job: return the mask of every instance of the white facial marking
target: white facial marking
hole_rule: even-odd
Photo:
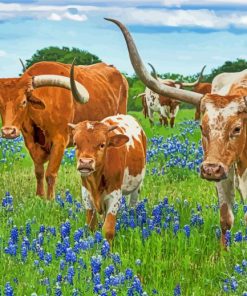
[[[87,122],[87,128],[88,130],[93,129],[94,129],[94,127],[91,123]]]
[[[126,143],[126,147],[129,149],[130,146],[134,147],[134,140],[140,142],[139,138],[142,132],[142,129],[135,119],[132,116],[119,114],[119,115],[109,117],[105,118],[102,122],[107,123],[111,121],[113,121],[116,126],[117,124],[118,128],[113,131],[117,134],[123,134],[129,137],[129,141]]]
[[[81,186],[82,201],[84,205],[86,210],[93,210],[94,206],[93,208],[93,204],[90,198],[91,195],[89,191],[83,186]]]
[[[215,136],[222,136],[225,125],[228,120],[228,118],[237,114],[239,110],[239,103],[237,102],[231,101],[226,107],[222,108],[216,108],[213,103],[206,103],[205,106],[207,113],[209,121],[210,132]]]
[[[143,168],[141,173],[135,176],[130,175],[129,172],[129,167],[125,168],[123,181],[122,186],[121,188],[124,195],[127,195],[131,193],[137,189],[138,188],[139,188],[143,181],[145,174],[145,167]]]

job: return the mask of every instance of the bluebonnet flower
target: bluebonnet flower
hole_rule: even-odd
[[[11,228],[11,232],[10,236],[13,242],[13,243],[17,243],[18,241],[18,239],[19,235],[17,226],[13,226],[12,230]]]
[[[181,288],[179,284],[175,287],[174,292],[174,296],[178,296],[181,295]]]
[[[57,281],[58,283],[62,282],[63,279],[62,274],[59,273],[57,276]]]
[[[70,235],[70,231],[71,227],[69,220],[66,221],[66,222],[61,225],[60,232],[62,238],[64,238]]]
[[[173,231],[175,235],[176,235],[179,230],[180,227],[179,222],[180,221],[175,221],[174,225],[173,226]]]
[[[80,242],[78,241],[81,239],[83,235],[83,230],[84,229],[80,228],[76,230],[74,234],[74,241]]]
[[[58,204],[62,207],[64,207],[64,202],[60,195],[61,194],[58,194],[55,199]]]
[[[148,229],[144,227],[143,227],[142,231],[142,235],[143,239],[147,239],[149,237],[150,233]]]
[[[101,232],[97,231],[95,233],[95,241],[96,243],[100,243],[103,239]]]
[[[125,277],[128,281],[129,280],[133,278],[133,273],[132,269],[128,268],[127,268],[125,272]]]
[[[44,259],[45,264],[48,265],[52,262],[52,254],[48,253],[46,253]]]
[[[135,262],[136,265],[140,266],[142,262],[141,261],[140,259],[137,259]]]
[[[46,232],[45,231],[45,227],[46,226],[42,225],[41,224],[39,232],[42,233]]]
[[[238,273],[240,274],[244,272],[243,271],[242,267],[238,264],[236,266],[235,264],[234,270]]]
[[[74,267],[72,266],[71,265],[68,269],[68,273],[67,277],[69,284],[73,285],[73,278],[75,274]]]
[[[101,255],[104,257],[102,258],[106,258],[107,254],[108,255],[110,251],[110,247],[109,242],[105,239],[104,239],[101,249]]]
[[[67,188],[65,195],[65,198],[66,202],[70,203],[71,205],[73,203],[73,199],[71,194]]]
[[[189,225],[185,225],[184,228],[184,232],[187,238],[191,237],[190,236],[190,226]]]
[[[27,258],[27,254],[28,252],[26,246],[22,246],[21,249],[21,253],[22,261],[25,262]]]
[[[102,261],[102,257],[100,256],[92,256],[91,259],[91,265],[92,273],[95,274],[100,272]]]
[[[73,263],[75,263],[77,259],[76,254],[73,250],[72,248],[67,248],[66,251],[65,258],[66,262]]]
[[[238,283],[236,279],[234,278],[236,277],[232,277],[231,280],[231,288],[233,291],[237,291],[236,290],[238,286]]]
[[[9,282],[7,282],[5,286],[4,291],[5,296],[13,296],[14,294],[13,288],[11,286]]]
[[[117,253],[113,254],[112,253],[112,257],[114,264],[121,264],[121,260],[119,254]]]
[[[243,239],[242,233],[243,232],[240,231],[236,232],[234,239],[235,242],[241,242]]]
[[[112,265],[110,265],[106,267],[104,273],[106,278],[108,278],[112,275],[114,274],[114,266]]]
[[[60,270],[64,270],[65,266],[65,262],[62,258],[60,261]]]
[[[55,290],[55,296],[62,296],[62,292],[61,288],[59,284],[57,284]]]
[[[227,230],[225,236],[226,246],[230,246],[231,244],[231,234],[230,230]]]

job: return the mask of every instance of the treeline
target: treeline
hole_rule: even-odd
[[[76,48],[72,48],[64,47],[61,48],[57,47],[48,47],[40,50],[37,50],[31,58],[25,61],[25,66],[28,67],[37,62],[44,61],[55,61],[63,63],[72,63],[75,57],[76,59],[75,63],[79,65],[90,65],[96,63],[101,62],[100,58],[92,54],[87,51]],[[134,111],[138,111],[142,109],[141,100],[139,99],[134,100],[133,97],[143,92],[145,88],[144,84],[134,75],[129,77],[126,73],[123,73],[127,79],[129,84],[129,91],[128,110]],[[217,75],[223,72],[237,72],[242,70],[247,69],[247,60],[243,59],[238,59],[234,61],[227,61],[221,66],[212,70],[210,74],[204,76],[202,82],[212,82],[213,78]],[[159,72],[159,77],[165,79],[173,79],[178,81],[191,82],[197,79],[199,73],[189,76],[184,76],[179,74],[173,73],[168,73],[160,74]]]

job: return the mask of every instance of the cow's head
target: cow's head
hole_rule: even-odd
[[[246,104],[247,100],[247,97],[241,96],[223,96],[208,94],[201,100],[201,111],[203,115],[201,124],[202,138],[202,142],[204,153],[204,160],[201,166],[201,175],[204,179],[218,181],[227,177],[230,168],[239,158],[243,152],[246,140],[246,130],[247,108]]]
[[[74,65],[72,65],[70,77],[55,75],[46,75],[30,76],[27,71],[22,77],[18,78],[0,79],[0,112],[2,120],[2,127],[1,131],[4,138],[13,139],[20,135],[20,131],[28,110],[32,112],[36,109],[45,109],[45,104],[41,97],[36,96],[34,90],[37,88],[51,86],[60,87],[71,90],[75,99],[81,103],[86,103],[90,97],[84,86],[74,80]]]
[[[113,133],[112,131],[118,127],[116,126],[110,126],[104,123],[96,122],[85,121],[76,125],[72,124],[69,124],[73,131],[73,142],[76,148],[77,168],[82,177],[86,177],[99,170],[104,164],[106,152],[109,147],[120,147],[126,143],[129,139],[126,135]]]
[[[2,136],[9,139],[14,138],[20,135],[20,129],[26,114],[27,106],[27,99],[26,90],[23,86],[20,78],[0,79],[0,112],[2,120]]]

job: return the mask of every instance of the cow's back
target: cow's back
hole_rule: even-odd
[[[33,119],[43,130],[49,130],[52,135],[51,126],[55,132],[67,129],[67,123],[72,122],[77,123],[86,120],[101,120],[106,117],[120,113],[126,113],[127,105],[127,100],[128,86],[126,80],[122,75],[115,67],[106,65],[105,63],[99,63],[88,66],[81,66],[75,67],[75,79],[86,87],[89,93],[89,99],[88,103],[82,105],[76,102],[73,99],[70,91],[56,87],[44,87],[34,90],[33,94],[42,100],[46,106],[46,110],[34,110],[32,113]],[[68,77],[70,76],[71,65],[54,62],[41,62],[35,64],[28,69],[24,75],[36,76],[39,75],[60,75]]]
[[[122,190],[124,194],[128,194],[140,186],[145,174],[146,157],[147,141],[146,136],[142,128],[132,116],[128,115],[117,115],[105,119],[103,122],[107,123],[113,126],[117,124],[118,128],[114,130],[114,134],[123,134],[128,136],[129,140],[124,146],[113,150],[117,150],[119,154],[124,155],[124,163],[121,168],[124,172],[122,186]],[[113,164],[113,169],[117,165]]]

